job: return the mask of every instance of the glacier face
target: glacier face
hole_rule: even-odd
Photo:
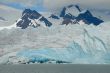
[[[109,62],[109,57],[107,57],[109,54],[109,52],[108,52],[106,47],[103,41],[100,39],[96,37],[91,37],[85,29],[84,30],[84,40],[83,38],[84,46],[86,47],[82,47],[79,43],[77,43],[74,41],[67,46],[68,47],[62,48],[47,48],[35,50],[28,50],[22,51],[17,54],[17,56],[21,57],[25,57],[29,59],[34,58],[35,58],[34,61],[35,59],[38,63],[38,60],[43,59],[41,60],[48,59],[57,61],[61,61],[69,63],[80,64],[78,63],[83,64],[104,64]]]
[[[63,39],[62,42],[62,44],[65,44],[65,46],[61,47],[56,47],[55,42],[54,42],[50,44],[46,43],[45,41],[45,43],[48,47],[40,47],[36,48],[38,49],[30,48],[27,46],[28,48],[25,47],[25,48],[17,50],[16,49],[12,49],[11,52],[0,57],[0,63],[3,64],[22,64],[39,63],[65,63],[82,64],[106,64],[110,63],[110,59],[109,55],[110,55],[108,47],[107,43],[106,45],[104,38],[102,41],[103,36],[102,38],[98,37],[101,35],[92,34],[94,33],[93,31],[97,31],[96,30],[95,28],[99,29],[97,30],[101,29],[93,26],[73,25],[65,27],[66,26],[62,26],[62,28],[59,27],[61,30],[54,31],[54,29],[58,28],[58,26],[57,26],[53,28],[47,30],[49,31],[45,32],[45,35],[48,35],[48,37],[44,37],[49,40],[50,39],[51,41],[56,39],[56,43],[60,44],[59,43],[59,41],[61,42],[61,38]],[[72,28],[74,27],[70,27],[72,26],[75,26],[78,28],[77,31],[81,30],[80,33],[75,31],[77,30],[75,29]],[[55,36],[53,38],[51,37],[54,32]],[[27,40],[21,39],[26,42],[23,43],[25,43],[29,41]],[[94,29],[95,30],[90,30],[91,28]],[[63,33],[64,34],[59,33],[59,31]],[[107,31],[105,35],[109,35],[107,33]],[[24,36],[25,38],[26,36],[26,32]],[[70,30],[71,29],[71,32],[67,32]],[[74,33],[73,32],[75,32],[77,33],[77,35]],[[49,47],[49,46],[54,46],[55,47]],[[58,37],[61,35],[62,35],[62,37]],[[41,35],[42,35],[40,30],[41,33],[38,35]],[[12,52],[12,51],[16,51],[17,52]],[[51,35],[50,37],[49,32]],[[40,36],[39,40],[41,37],[42,36]],[[67,40],[70,39],[71,41]],[[29,28],[28,31],[30,31]],[[52,31],[50,32],[49,30],[50,30]],[[71,34],[71,35],[68,34],[72,33]],[[98,26],[101,27],[103,26]],[[21,32],[20,29],[19,31]],[[92,32],[93,32],[93,33],[89,33]],[[54,45],[50,45],[52,44],[53,44]],[[90,28],[88,28],[89,26]],[[32,31],[30,32],[32,33]],[[55,33],[56,31],[56,35]],[[67,35],[65,35],[66,33]],[[30,35],[32,36],[34,35]],[[44,40],[43,38],[42,40]],[[40,44],[40,40],[39,41]],[[28,45],[30,45],[29,43]],[[8,49],[7,51],[9,51]],[[67,37],[68,36],[68,39]],[[28,38],[29,40],[29,37]],[[32,40],[32,37],[31,38]],[[63,38],[64,36],[64,39]],[[73,37],[75,38],[72,38]],[[5,50],[6,52],[6,49]]]

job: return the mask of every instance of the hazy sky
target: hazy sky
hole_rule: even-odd
[[[0,0],[0,4],[2,4],[10,6],[18,9],[31,8],[38,10],[42,10],[46,8],[49,9],[57,9],[63,6],[65,6],[71,4],[79,4],[80,6],[80,4],[85,6],[90,7],[104,9],[110,9],[110,0]]]

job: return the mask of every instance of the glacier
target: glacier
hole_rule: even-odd
[[[8,54],[5,54],[0,57],[0,64],[27,64],[44,63],[63,64],[67,63],[78,64],[109,64],[110,62],[110,54],[109,45],[108,45],[104,42],[108,40],[101,39],[106,37],[98,37],[102,34],[98,35],[96,35],[98,31],[94,33],[93,31],[99,30],[99,31],[103,30],[102,29],[100,30],[98,29],[102,28],[102,25],[98,27],[93,26],[82,25],[71,25],[67,26],[55,26],[49,29],[47,28],[44,29],[48,30],[47,29],[49,30],[44,34],[49,36],[46,37],[46,39],[57,40],[56,43],[60,44],[58,43],[60,42],[56,39],[60,39],[62,38],[62,44],[68,44],[62,47],[56,47],[55,42],[50,44],[46,43],[48,44],[47,48],[46,46],[42,47],[37,47],[37,50],[36,47],[32,48],[26,48],[26,47],[22,49],[17,50],[15,49],[10,50],[10,53],[8,49],[6,50],[5,48],[5,51],[8,51]],[[57,35],[52,38],[49,34],[53,34]],[[69,38],[71,41],[65,42],[64,41],[64,40],[67,41]],[[63,37],[58,37],[61,36],[59,35],[65,36],[63,40]],[[55,31],[53,30],[57,28],[59,30]],[[23,39],[23,41],[27,41],[28,43],[28,40]],[[77,27],[79,29],[73,29],[73,27],[75,28]],[[103,26],[107,27],[108,22],[106,25],[107,26],[103,25]],[[107,35],[108,37],[108,35],[107,31],[105,35]],[[74,33],[73,32],[75,32],[77,33],[77,35]],[[30,29],[25,30],[28,31],[26,30],[30,31]],[[72,32],[69,32],[67,31],[70,31],[71,28],[71,31]],[[39,35],[41,35],[42,35],[40,32]],[[49,46],[53,46],[54,47],[49,47]],[[39,38],[39,39],[42,37],[40,36]],[[44,30],[43,28],[42,32],[43,34],[43,29]],[[75,30],[79,31],[79,32],[76,32],[77,31]],[[59,33],[62,32],[63,34]],[[20,31],[21,33],[20,29],[18,32]],[[69,35],[70,33],[72,34],[70,35]],[[51,30],[51,32],[49,31],[50,30]],[[24,37],[26,34],[25,32],[25,34]],[[73,26],[77,26],[75,27]],[[82,30],[80,31],[78,30]],[[103,33],[102,31],[101,33]],[[64,35],[66,34],[68,35]],[[32,34],[31,36],[33,36]],[[39,41],[40,44],[40,40]],[[40,31],[41,33],[41,30]],[[68,39],[67,37],[68,36]],[[72,38],[73,37],[75,38]],[[60,41],[61,43],[61,40]],[[52,44],[54,45],[51,45]]]
[[[37,61],[43,59],[41,60],[50,59],[48,60],[62,61],[62,63],[64,62],[76,64],[86,64],[84,63],[89,64],[104,64],[108,62],[109,62],[109,56],[107,59],[107,55],[109,55],[109,52],[107,52],[107,49],[103,41],[100,39],[96,37],[91,37],[85,29],[84,30],[84,40],[83,38],[84,46],[86,47],[83,47],[79,44],[74,41],[66,47],[64,48],[47,48],[35,50],[26,50],[22,51],[17,54],[19,56],[28,58],[30,60],[32,58]],[[106,60],[105,58],[106,56]]]

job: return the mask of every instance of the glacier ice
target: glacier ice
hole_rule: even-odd
[[[21,56],[28,57],[32,58],[33,54],[36,58],[37,60],[37,58],[39,59],[38,55],[39,56],[43,56],[40,58],[44,57],[46,59],[51,59],[57,61],[57,60],[73,63],[80,63],[95,64],[101,64],[99,63],[103,64],[101,63],[105,64],[107,60],[108,59],[109,59],[109,56],[108,57],[107,56],[108,55],[109,55],[109,53],[108,51],[107,53],[107,48],[102,40],[95,36],[91,37],[93,36],[90,36],[88,32],[84,29],[84,35],[83,33],[84,37],[84,40],[83,38],[84,45],[85,47],[83,47],[78,43],[77,43],[74,41],[67,46],[68,47],[62,48],[49,48],[45,49],[47,48],[35,50],[27,50],[27,52],[25,51],[23,51],[17,54],[20,56],[21,54]],[[105,59],[103,58],[106,56],[108,58]],[[87,50],[85,52],[84,48]]]
[[[83,29],[82,40],[79,41],[82,43],[79,43],[75,40],[74,40],[65,47],[63,48],[48,48],[50,47],[46,48],[32,49],[25,49],[17,51],[18,52],[8,54],[2,57],[0,57],[0,63],[3,64],[22,64],[39,63],[65,63],[82,64],[103,64],[110,63],[109,61],[110,61],[109,55],[110,55],[105,44],[101,39],[96,36],[94,36],[90,35],[86,29]]]
[[[15,64],[24,63],[22,64],[29,63],[38,63],[42,62],[49,63],[72,63],[77,64],[81,63],[88,64],[103,64],[110,63],[110,52],[109,54],[110,48],[109,50],[110,44],[109,45],[110,37],[109,39],[110,34],[109,27],[110,22],[103,23],[97,27],[92,25],[85,25],[85,24],[81,22],[80,25],[67,25],[69,26],[61,25],[55,25],[50,28],[48,28],[40,27],[36,29],[30,28],[24,29],[26,30],[16,29],[5,29],[0,31],[1,36],[0,37],[0,49],[1,49],[5,52],[2,54],[1,52],[0,57],[0,64]],[[59,23],[58,21],[56,24]],[[24,50],[25,49],[27,50]],[[15,52],[17,53],[14,53]]]

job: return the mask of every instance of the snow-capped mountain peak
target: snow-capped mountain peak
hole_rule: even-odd
[[[36,11],[35,10],[25,9],[22,14],[21,20],[19,21],[17,21],[16,25],[18,26],[16,27],[21,27],[23,29],[27,28],[29,26],[33,26],[35,28],[39,26],[43,26],[41,25],[48,27],[49,27],[53,24],[51,22],[46,19],[46,18]]]

